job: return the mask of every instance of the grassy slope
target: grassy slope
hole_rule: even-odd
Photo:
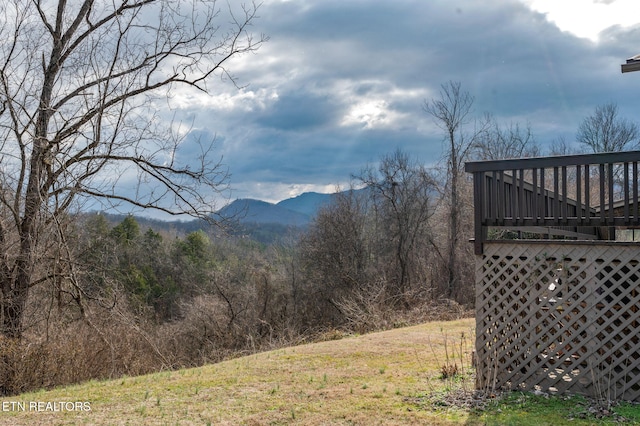
[[[433,323],[412,327],[271,351],[199,368],[85,384],[4,399],[0,402],[27,401],[27,411],[0,412],[0,424],[206,424],[261,424],[296,423],[308,425],[331,424],[371,424],[372,418],[379,424],[405,424],[429,420],[431,425],[439,417],[427,411],[417,409],[415,403],[406,400],[427,390],[429,377],[437,374],[436,354],[443,354],[445,332],[451,345],[463,332],[470,336],[474,321],[467,319],[445,323]],[[90,401],[91,412],[60,413],[28,412],[29,401]]]
[[[122,424],[169,425],[208,424],[223,425],[302,424],[307,425],[370,424],[511,424],[504,411],[474,415],[459,409],[430,410],[424,408],[420,397],[426,393],[439,390],[451,384],[437,378],[445,356],[445,338],[448,342],[447,351],[451,355],[455,345],[457,352],[464,332],[466,344],[463,353],[472,347],[473,319],[430,323],[418,326],[271,351],[199,368],[98,382],[0,399],[0,403],[26,402],[27,411],[0,412],[0,424],[24,425],[43,424]],[[45,402],[62,401],[87,401],[91,403],[91,412],[28,412],[29,401]],[[472,388],[471,382],[462,385]]]

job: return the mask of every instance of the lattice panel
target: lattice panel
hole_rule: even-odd
[[[637,331],[640,320],[640,247],[611,244],[531,244],[519,243],[485,243],[483,255],[477,256],[476,284],[476,322],[477,388],[536,390],[553,393],[578,393],[591,396],[640,401],[640,338]]]

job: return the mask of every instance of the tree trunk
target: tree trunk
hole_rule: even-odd
[[[20,246],[14,274],[5,274],[1,283],[3,300],[2,311],[2,335],[13,338],[20,338],[23,332],[24,314],[34,269],[33,253],[35,249],[36,226],[42,204],[43,194],[41,194],[39,182],[43,171],[43,164],[41,160],[41,151],[38,147],[34,147],[31,162],[31,172],[26,192],[24,213],[19,231],[20,235]]]
[[[451,144],[450,161],[451,184],[449,222],[449,235],[448,272],[447,297],[452,298],[456,290],[457,273],[456,268],[457,268],[456,255],[458,243],[458,230],[459,226],[458,211],[458,162],[457,151],[455,145],[455,135],[451,132],[450,137]]]

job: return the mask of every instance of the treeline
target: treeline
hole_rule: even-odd
[[[132,215],[115,224],[102,214],[71,216],[64,226],[65,246],[75,263],[52,271],[52,285],[34,288],[26,317],[24,337],[20,340],[2,340],[0,391],[7,394],[96,378],[105,378],[199,365],[251,352],[345,333],[370,331],[441,318],[454,318],[464,314],[464,308],[453,300],[469,304],[472,300],[472,255],[460,267],[461,285],[448,295],[443,254],[438,191],[430,173],[400,150],[382,159],[378,168],[363,171],[353,184],[366,190],[341,192],[334,202],[321,210],[307,232],[293,232],[276,244],[267,245],[220,231],[216,226],[182,234],[170,229],[142,228]]]

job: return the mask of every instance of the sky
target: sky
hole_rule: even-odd
[[[600,105],[615,102],[621,117],[640,122],[640,72],[621,74],[620,65],[640,51],[640,17],[636,0],[348,0],[264,0],[252,29],[271,38],[258,52],[232,61],[230,69],[242,87],[221,83],[209,94],[173,93],[172,106],[179,117],[192,126],[190,137],[215,138],[215,149],[230,172],[231,199],[252,198],[275,202],[309,191],[331,192],[347,186],[351,176],[399,148],[431,168],[442,159],[443,132],[423,109],[423,103],[437,97],[442,85],[453,80],[474,97],[473,116],[479,118],[489,112],[502,125],[530,126],[537,143],[544,147],[561,138],[572,144],[579,124]]]

